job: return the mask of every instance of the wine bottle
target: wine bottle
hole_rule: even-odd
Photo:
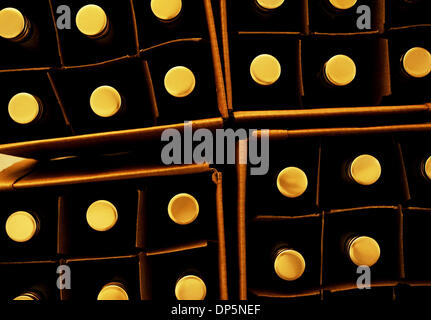
[[[372,185],[378,181],[381,175],[381,166],[379,160],[373,156],[368,154],[364,154],[357,156],[354,160],[349,162],[346,167],[346,176],[349,181],[365,186]]]
[[[175,97],[180,98],[185,97],[192,93],[195,87],[196,81],[195,77],[192,71],[186,67],[182,66],[177,66],[170,69],[166,74],[164,80],[164,85],[167,92],[171,95]]]
[[[421,171],[422,175],[426,180],[431,181],[431,156],[427,157],[427,158],[422,160],[421,167]]]
[[[30,33],[31,25],[29,20],[18,10],[14,8],[8,7],[0,10],[0,37],[11,41],[18,42],[25,41],[28,37]]]
[[[98,295],[97,300],[129,300],[129,299],[126,288],[122,283],[118,282],[110,282],[103,286]]]
[[[95,39],[99,39],[105,36],[109,33],[110,27],[109,20],[104,10],[100,6],[92,4],[88,4],[90,5],[86,5],[79,10],[76,16],[76,25],[79,31],[84,35],[90,38]]]
[[[334,10],[341,11],[350,9],[356,5],[357,1],[358,0],[326,0],[329,7]]]
[[[370,267],[374,265],[379,260],[380,256],[380,247],[376,240],[370,237],[366,236],[360,236],[356,235],[354,236],[349,236],[345,242],[345,252],[350,259],[355,265],[360,266],[366,266]]]
[[[38,233],[40,224],[37,217],[25,211],[18,211],[13,213],[7,218],[6,225],[6,232],[9,238],[16,242],[26,242],[33,238]]]
[[[276,82],[279,78],[281,73],[281,67],[279,62],[274,56],[267,54],[262,54],[254,58],[250,66],[250,74],[253,80],[257,83],[263,86],[271,85]]]
[[[37,122],[41,117],[43,110],[43,105],[41,101],[38,97],[28,93],[22,92],[14,95],[10,100],[8,106],[8,112],[10,117],[15,123],[22,124],[28,124]]]
[[[305,260],[301,253],[295,250],[288,247],[287,245],[276,250],[274,256],[274,270],[278,277],[284,280],[289,281],[293,281],[299,279],[303,274],[305,270]]]
[[[164,22],[170,22],[177,18],[181,12],[182,8],[182,0],[151,0],[151,4],[150,4],[153,14],[160,20]]]
[[[256,0],[255,2],[260,9],[267,10],[274,10],[280,7],[284,2],[284,0]]]
[[[427,49],[420,47],[415,47],[410,49],[402,56],[401,61],[401,68],[403,72],[407,77],[418,78],[423,78],[430,74],[431,70],[431,53]]]
[[[106,118],[111,117],[117,114],[125,108],[122,97],[118,91],[114,88],[110,86],[104,85],[95,89],[92,93],[90,97],[90,106],[93,112],[100,117]]]
[[[198,217],[199,211],[199,204],[197,200],[192,195],[185,193],[181,193],[176,195],[169,201],[168,208],[168,214],[172,221],[178,224],[183,225],[191,224]]]
[[[280,193],[284,196],[290,198],[296,198],[302,195],[306,190],[308,185],[308,181],[307,176],[304,171],[299,168],[295,167],[287,167],[281,171],[278,175],[277,180],[277,187]]]
[[[194,273],[190,273],[179,277],[176,283],[175,288],[175,295],[178,300],[204,300],[206,296],[207,292],[207,288],[205,283],[202,278]]]
[[[323,66],[323,78],[325,82],[331,86],[341,87],[349,85],[356,77],[356,66],[354,62],[351,58],[347,56],[342,54],[338,54],[329,59]]]
[[[108,231],[114,227],[118,219],[118,213],[117,209],[111,202],[104,200],[99,200],[94,202],[88,207],[86,215],[87,222],[90,227],[94,230],[99,231]]]

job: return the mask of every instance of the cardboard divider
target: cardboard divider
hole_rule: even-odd
[[[0,145],[0,153],[25,157],[44,158],[53,158],[61,156],[94,153],[98,151],[109,152],[127,151],[131,149],[135,149],[141,143],[147,141],[153,141],[159,139],[163,131],[167,129],[176,129],[182,132],[184,128],[184,124],[177,124],[175,125],[167,125],[138,129],[133,129],[98,133],[59,138],[31,141]],[[200,120],[190,121],[194,129],[205,128],[212,130],[223,127],[223,118],[212,118]]]
[[[402,207],[400,204],[398,207],[398,214],[399,212],[398,219],[399,217],[398,226],[399,230],[398,231],[399,235],[398,236],[398,241],[399,261],[398,263],[399,267],[399,278],[404,280],[405,276],[405,268],[404,247],[404,221]]]
[[[320,295],[320,289],[311,289],[296,293],[285,293],[281,292],[264,290],[254,289],[249,289],[250,293],[256,295],[257,297],[268,298],[296,298],[312,296],[316,296]]]
[[[405,114],[416,113],[426,115],[431,109],[429,104],[422,105],[390,106],[363,107],[349,108],[327,108],[303,110],[276,110],[254,111],[237,111],[233,113],[236,123],[245,123],[258,120],[261,121],[284,120],[309,119],[311,120],[325,118],[353,117],[360,116],[389,115],[397,113],[401,115]]]
[[[136,18],[136,12],[133,4],[133,0],[129,0],[130,4],[132,17],[133,27],[135,44],[137,52],[139,52],[140,44],[139,46],[139,41],[138,28]]]
[[[237,193],[237,210],[238,216],[237,220],[238,246],[239,280],[239,300],[247,300],[247,294],[246,251],[246,188],[247,166],[246,162],[248,149],[247,148],[247,140],[240,140],[236,145],[237,167],[237,182],[238,186]]]
[[[64,60],[61,47],[60,44],[59,36],[56,22],[56,18],[53,7],[52,0],[48,0],[51,13],[52,20],[55,31],[56,40],[57,46],[58,54],[60,61],[60,66],[64,66]]]
[[[47,75],[53,91],[57,100],[58,105],[59,105],[65,122],[67,126],[70,130],[73,135],[75,134],[75,133],[68,117],[65,109],[59,94],[53,79],[50,73],[48,72],[47,71]]]
[[[139,256],[139,268],[140,286],[140,290],[141,300],[151,300],[151,292],[152,288],[151,279],[151,269],[149,265],[148,259],[148,255],[144,253],[139,253],[138,258]]]
[[[227,110],[226,95],[222,68],[217,39],[217,34],[215,24],[213,11],[212,7],[211,0],[204,0],[205,9],[207,21],[209,32],[211,49],[214,68],[214,74],[216,86],[218,107],[223,118],[227,118],[228,116]]]
[[[32,159],[24,159],[12,165],[5,169],[0,172],[0,191],[9,191],[14,189],[14,184],[20,179],[24,177],[28,174],[34,169],[37,164],[37,161]]]

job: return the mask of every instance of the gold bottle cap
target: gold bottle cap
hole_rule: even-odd
[[[280,7],[284,2],[284,0],[256,0],[259,6],[260,6],[265,9],[270,10],[272,10]]]
[[[287,167],[280,172],[277,178],[277,187],[280,192],[286,197],[291,198],[295,198],[300,196],[306,191],[308,184],[308,180],[306,174],[300,169],[296,167]]]
[[[13,300],[26,301],[33,301],[40,300],[38,296],[36,294],[32,293],[25,293],[21,295],[20,295],[13,299]]]
[[[94,37],[100,35],[104,32],[106,28],[108,23],[108,19],[106,14],[104,10],[99,6],[92,4],[88,4],[90,5],[86,5],[79,10],[76,16],[76,24],[79,31],[85,35],[90,37]]]
[[[113,283],[109,283],[102,288],[98,295],[97,300],[129,300],[128,294],[121,284]]]
[[[171,220],[178,224],[182,225],[186,225],[192,223],[197,217],[199,213],[199,205],[196,199],[192,195],[185,193],[181,193],[176,195],[169,201],[168,208],[168,213]]]
[[[164,80],[164,84],[166,89],[168,93],[175,97],[179,97],[179,98],[188,96],[195,88],[196,81],[193,72],[189,69],[183,66],[176,66],[169,70],[166,74]]]
[[[354,181],[361,185],[365,185],[365,186],[374,184],[380,177],[381,173],[381,166],[379,162],[376,158],[372,156],[367,154],[363,154],[355,158],[352,162],[350,166],[350,174]]]
[[[88,207],[86,215],[87,222],[91,228],[97,231],[107,231],[111,229],[116,223],[118,219],[118,213],[116,208],[111,202],[104,200],[99,200],[94,202]]]
[[[431,180],[431,155],[430,158],[429,156],[425,162],[424,169],[426,170],[424,170],[427,177]]]
[[[370,267],[375,264],[378,260],[380,256],[380,249],[379,245],[375,239],[365,236],[361,236],[356,238],[350,243],[349,248],[349,255],[352,262],[358,266],[364,265]]]
[[[116,89],[110,86],[101,86],[95,89],[92,93],[90,99],[90,106],[94,113],[101,117],[110,117],[116,114],[120,110],[122,103],[121,95],[119,93]]]
[[[279,62],[274,56],[267,54],[262,54],[254,58],[250,66],[250,74],[253,80],[257,83],[265,86],[270,85],[274,83],[279,79],[281,72],[281,67]]]
[[[151,0],[151,9],[154,15],[158,18],[166,21],[171,20],[177,17],[181,11],[182,7],[182,1],[180,0]]]
[[[427,50],[423,48],[419,47],[415,47],[410,49],[409,49],[403,57],[402,61],[403,67],[406,73],[411,76],[417,78],[421,78],[427,76],[431,71],[431,53]]]
[[[9,216],[6,222],[6,232],[10,239],[17,242],[25,242],[30,240],[35,234],[37,230],[37,222],[35,218],[29,213],[24,211],[17,211]]]
[[[178,280],[175,287],[175,295],[178,300],[204,300],[206,296],[207,289],[205,283],[202,279],[197,276],[193,275],[187,275]]]
[[[14,8],[5,8],[0,11],[0,37],[7,39],[13,39],[19,37],[25,30],[26,26],[26,22],[24,17],[20,11]]]
[[[356,66],[353,60],[349,57],[345,55],[339,54],[341,55],[336,55],[327,61],[324,67],[325,74],[328,81],[332,84],[338,86],[345,86],[351,83],[354,79],[356,75]]]
[[[357,0],[329,0],[329,1],[333,7],[334,6],[337,9],[344,10],[352,8],[355,4],[356,4]]]
[[[302,255],[298,252],[294,250],[290,249],[282,250],[278,253],[274,262],[274,269],[277,275],[282,279],[288,281],[292,281],[297,279],[301,277],[305,270],[305,261]]]
[[[17,123],[22,124],[27,124],[32,122],[37,119],[41,111],[41,107],[37,98],[31,94],[22,92],[15,95],[10,99],[8,106],[8,112],[11,119]]]

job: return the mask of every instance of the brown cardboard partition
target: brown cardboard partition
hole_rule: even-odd
[[[99,152],[116,152],[127,151],[130,149],[136,149],[139,144],[148,141],[160,140],[162,132],[167,129],[178,129],[181,133],[184,129],[184,123],[180,124],[158,126],[139,129],[133,129],[81,135],[68,137],[48,139],[0,145],[0,153],[32,158],[56,158],[56,157]],[[223,118],[202,119],[190,122],[194,130],[201,128],[207,128],[211,130],[223,127]]]
[[[429,103],[429,98],[423,97],[411,102],[396,99],[396,93],[391,88],[391,76],[394,72],[394,65],[390,64],[387,35],[391,32],[386,24],[389,14],[388,1],[358,1],[355,7],[343,13],[328,10],[324,0],[314,1],[303,0],[298,8],[297,16],[301,17],[297,23],[297,29],[277,20],[279,10],[284,10],[283,6],[274,10],[263,11],[253,0],[242,4],[227,0],[220,0],[221,25],[224,69],[228,107],[236,120],[245,123],[261,117],[272,122],[279,120],[306,118],[333,119],[332,126],[348,122],[352,115],[380,117],[391,116],[390,123],[394,123],[393,117],[398,117],[398,121],[402,120],[403,115],[421,113],[426,107],[419,105]],[[251,82],[249,73],[243,75],[243,84],[238,85],[237,65],[238,55],[235,48],[245,36],[251,39],[264,39],[277,45],[289,43],[284,39],[298,39],[300,45],[297,51],[297,64],[292,68],[299,70],[296,76],[298,92],[300,96],[298,101],[274,98],[276,88],[257,88],[266,99],[266,103],[257,101],[254,106],[238,103],[238,97],[244,96],[245,87],[252,93],[251,86],[247,81]],[[349,48],[352,54],[358,54],[362,49],[355,48],[366,38],[373,39],[369,44],[361,47],[366,51],[373,51],[367,59],[358,62],[366,69],[372,70],[372,75],[365,76],[360,69],[357,75],[364,80],[357,90],[353,87],[339,88],[329,88],[322,87],[316,91],[320,84],[316,78],[320,70],[309,71],[315,59],[325,56],[321,49],[330,51],[332,47],[337,48],[337,43],[350,43],[345,48]],[[361,4],[371,7],[371,29],[357,30],[356,20],[359,15],[355,11]],[[239,52],[247,57],[247,46]],[[324,47],[317,46],[320,40],[327,45]],[[338,101],[333,98],[337,96],[344,97]],[[258,21],[269,21],[265,25]],[[327,14],[327,18],[317,17]],[[314,54],[319,51],[319,57]],[[239,13],[245,16],[241,18]]]
[[[276,185],[268,186],[269,181],[275,179],[271,172],[272,164],[271,159],[268,175],[273,178],[261,181],[260,186],[264,205],[256,207],[249,197],[256,197],[256,193],[250,194],[252,186],[248,165],[237,162],[237,194],[239,293],[239,299],[268,298],[290,298],[301,299],[316,296],[325,301],[348,297],[394,300],[402,299],[406,292],[416,286],[426,288],[429,283],[422,250],[423,235],[430,218],[430,203],[423,195],[427,192],[429,183],[419,162],[426,160],[430,153],[422,142],[429,136],[431,126],[427,124],[408,125],[306,129],[302,130],[269,130],[269,142],[279,147],[271,152],[271,156],[282,157],[285,148],[285,166],[298,165],[291,157],[295,141],[306,150],[314,148],[318,151],[317,178],[308,179],[308,187],[317,188],[317,207],[313,209],[291,199],[278,203],[269,194],[269,187],[277,192]],[[328,152],[332,152],[332,159],[343,158],[350,148],[340,143],[343,139],[351,141],[357,152],[372,153],[372,144],[382,142],[380,151],[384,154],[386,146],[391,146],[390,157],[382,162],[382,173],[372,195],[360,187],[350,192],[347,184],[343,186],[344,190],[335,189],[339,182],[335,176],[343,173],[342,169],[333,173],[331,186],[325,185],[325,174],[332,171],[327,164]],[[343,239],[360,234],[376,239],[381,249],[380,259],[376,265],[371,267],[371,287],[379,290],[358,290],[356,282],[358,276],[356,267],[346,256]],[[310,269],[295,281],[286,281],[279,279],[273,269],[273,253],[282,244],[301,253]],[[237,145],[238,159],[247,160],[247,140],[241,140]],[[328,201],[332,193],[340,195],[339,201]],[[329,148],[331,141],[335,141],[339,151]],[[264,131],[255,131],[255,136],[261,138]],[[318,147],[314,147],[306,141],[317,141]],[[361,201],[355,201],[355,194],[360,194]],[[361,140],[366,141],[366,148],[361,147]],[[379,183],[387,186],[380,190]],[[308,164],[304,170],[309,174]],[[395,180],[391,180],[390,176],[395,176]]]
[[[71,30],[57,29],[56,24],[58,16],[56,10],[59,5],[69,5],[73,18],[82,6],[88,3],[84,1],[60,2],[54,0],[47,0],[45,13],[49,26],[40,31],[47,29],[52,33],[51,41],[42,37],[49,46],[39,56],[48,57],[48,52],[60,58],[60,65],[56,63],[9,66],[4,70],[0,68],[5,77],[15,77],[19,80],[20,75],[41,73],[47,76],[52,98],[48,108],[44,105],[43,111],[51,119],[54,114],[62,121],[54,121],[58,127],[61,122],[63,130],[52,130],[50,123],[45,121],[42,128],[26,125],[25,134],[20,135],[20,124],[16,129],[17,133],[5,129],[8,138],[1,143],[11,143],[26,141],[23,146],[31,148],[41,146],[42,153],[45,145],[49,149],[56,137],[65,148],[72,137],[72,145],[77,140],[95,143],[99,137],[90,135],[96,132],[103,135],[122,134],[122,145],[130,147],[130,131],[125,132],[120,131],[144,128],[140,136],[145,136],[149,130],[149,136],[164,129],[160,126],[175,125],[184,121],[195,120],[211,129],[219,125],[217,117],[228,118],[227,112],[224,83],[213,10],[211,0],[202,0],[197,8],[187,2],[183,9],[188,12],[181,15],[181,19],[192,16],[199,7],[199,26],[188,25],[161,21],[152,16],[152,23],[167,31],[166,37],[151,45],[146,45],[139,40],[148,39],[152,29],[140,24],[151,11],[149,3],[142,4],[131,0],[119,2],[111,7],[107,1],[99,0],[94,3],[105,9],[110,23],[109,35],[100,39],[91,39],[81,34],[74,24]],[[165,74],[169,69],[160,58],[167,55],[181,65],[187,60],[193,64],[197,85],[190,97],[172,99],[163,87],[160,70]],[[92,90],[101,85],[110,85],[115,87],[115,83],[119,86],[120,94],[126,106],[123,110],[109,119],[95,116],[91,111],[88,101]],[[23,2],[14,5],[29,15],[29,19],[36,17],[35,25],[41,22],[42,6],[31,12],[32,5]],[[27,55],[36,56],[37,51],[19,47],[16,43],[11,43],[19,50]],[[49,128],[46,135],[40,135],[43,129]],[[23,86],[20,91],[32,91]],[[20,59],[21,63],[28,59]],[[38,153],[31,156],[39,157]]]
[[[22,200],[13,207],[32,206],[29,196],[33,195],[33,203],[40,200],[46,208],[54,208],[56,219],[40,217],[41,225],[50,229],[36,234],[37,242],[30,240],[31,254],[25,254],[26,263],[32,263],[41,259],[36,256],[51,257],[45,261],[54,261],[59,265],[69,266],[74,273],[73,278],[77,288],[67,289],[54,293],[63,300],[74,299],[95,299],[102,286],[109,282],[125,282],[125,286],[130,289],[130,299],[155,299],[164,297],[160,290],[164,287],[169,293],[167,298],[174,298],[175,276],[181,276],[180,271],[188,272],[191,266],[201,271],[204,279],[208,281],[208,298],[227,300],[227,274],[222,189],[222,174],[207,164],[178,165],[168,166],[143,164],[137,157],[110,156],[93,159],[68,158],[42,163],[24,159],[2,173],[5,178],[0,195],[12,204],[15,198]],[[155,194],[149,192],[161,182],[177,182],[170,187],[165,186],[164,193],[191,192],[201,203],[202,214],[196,221],[199,230],[191,224],[185,227],[189,235],[185,237],[181,227],[164,217],[167,205],[158,212],[153,209],[159,203]],[[101,197],[115,205],[120,217],[115,226],[104,235],[84,227],[81,207]],[[14,244],[14,255],[4,256],[0,265],[22,261],[25,257],[17,255],[24,250],[25,245]],[[171,262],[178,259],[184,263],[184,270],[171,269],[168,282],[163,279],[161,264],[175,266]],[[162,241],[148,230],[163,228],[177,235],[175,241]],[[189,191],[194,189],[185,181],[206,182],[199,186],[200,193]],[[56,198],[51,200],[43,195],[49,195]],[[94,273],[101,268],[104,274]],[[185,266],[185,261],[189,261],[190,265]],[[36,214],[42,211],[36,208]],[[41,241],[39,235],[45,235]]]

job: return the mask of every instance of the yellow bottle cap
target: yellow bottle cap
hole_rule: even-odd
[[[427,177],[431,180],[431,156],[429,157],[428,157],[425,163],[424,170]]]
[[[358,266],[364,265],[370,267],[375,264],[378,260],[380,256],[380,248],[378,243],[373,239],[369,237],[365,236],[361,236],[356,238],[350,243],[349,248],[349,255],[352,262]]]
[[[272,10],[280,7],[284,2],[284,0],[257,0],[258,5],[265,9],[270,10]]]
[[[302,255],[298,252],[294,250],[290,249],[282,250],[278,253],[274,262],[274,268],[277,275],[282,279],[288,281],[292,281],[297,279],[301,277],[305,270],[305,261]]]
[[[32,293],[25,293],[21,295],[20,295],[13,299],[13,300],[26,301],[33,301],[40,300],[38,296],[36,294]]]
[[[8,106],[8,112],[11,119],[17,123],[22,124],[27,124],[32,122],[37,119],[39,115],[41,110],[41,106],[37,98],[31,94],[22,92],[15,95],[10,99]]]
[[[189,69],[183,66],[176,66],[168,71],[165,76],[164,80],[164,84],[166,89],[168,93],[175,97],[185,97],[193,91],[195,87],[195,78],[193,72]]]
[[[296,167],[287,167],[280,172],[277,178],[277,187],[281,194],[282,194],[286,197],[291,198],[295,198],[300,196],[306,191],[308,184],[308,180],[306,174],[300,169]]]
[[[113,283],[109,283],[102,288],[98,295],[97,300],[129,300],[128,294],[121,284]]]
[[[111,229],[116,223],[118,219],[118,213],[116,208],[111,202],[104,200],[99,200],[94,202],[88,207],[86,215],[87,222],[91,228],[97,231],[106,231]]]
[[[35,218],[29,213],[24,211],[17,211],[9,216],[6,222],[6,232],[10,239],[17,242],[25,242],[30,240],[35,234],[37,230],[37,222]]]
[[[181,193],[176,195],[169,201],[168,208],[168,213],[171,220],[178,224],[184,225],[192,223],[197,217],[199,213],[199,205],[196,199],[192,195],[185,193]]]
[[[332,5],[333,6],[338,9],[343,10],[349,9],[353,7],[356,4],[357,0],[329,0]]]
[[[178,280],[175,287],[175,295],[178,300],[204,300],[206,296],[207,289],[205,283],[202,279],[197,276],[193,275],[187,275]]]
[[[121,95],[119,93],[116,89],[110,86],[101,86],[95,89],[92,93],[90,99],[90,106],[94,113],[101,117],[110,117],[116,114],[120,110],[122,103]]]
[[[76,16],[76,25],[80,32],[87,36],[92,37],[100,35],[104,32],[106,28],[108,23],[108,19],[106,14],[104,10],[99,6],[92,4],[88,4],[90,5],[86,5],[79,10]]]
[[[181,11],[182,7],[182,1],[180,0],[151,0],[151,9],[154,15],[158,18],[166,21],[171,20],[177,17]]]
[[[403,67],[407,74],[413,77],[417,78],[421,78],[427,76],[431,71],[431,53],[427,50],[423,48],[419,47],[414,47],[407,51],[402,60]]]
[[[381,166],[379,162],[376,158],[372,156],[367,154],[363,154],[355,158],[352,162],[350,166],[350,174],[354,181],[362,185],[371,185],[375,183],[380,177],[381,173]]]
[[[14,8],[5,8],[0,11],[0,37],[7,39],[13,39],[18,37],[25,31],[26,23],[25,19],[21,12]]]
[[[340,54],[334,56],[326,62],[324,69],[327,80],[332,84],[338,86],[344,86],[350,84],[354,79],[356,75],[356,66],[353,60],[349,57],[345,55]]]
[[[262,54],[254,58],[250,66],[250,74],[253,80],[257,83],[265,86],[270,85],[274,83],[279,79],[281,72],[281,67],[279,62],[274,56],[267,54]]]

